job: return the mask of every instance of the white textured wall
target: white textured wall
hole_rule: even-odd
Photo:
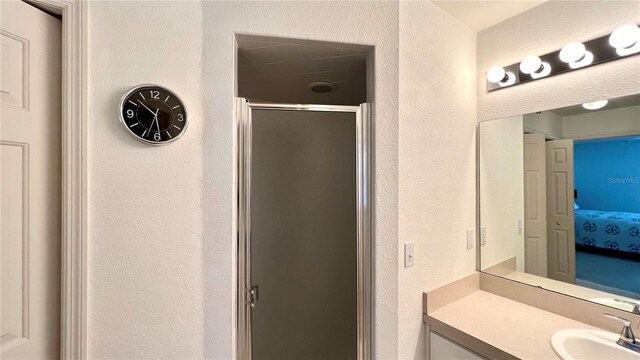
[[[89,355],[93,358],[210,358],[227,359],[232,357],[234,240],[232,228],[233,212],[233,166],[234,32],[362,44],[375,46],[375,134],[376,147],[375,226],[375,323],[376,351],[378,358],[393,359],[397,357],[398,269],[397,249],[398,223],[398,4],[393,2],[128,2],[92,1],[89,5],[89,105],[89,194],[91,198],[89,209]],[[191,124],[184,138],[166,147],[150,147],[138,143],[123,131],[117,117],[117,101],[130,86],[149,82],[163,84],[179,93],[189,107]]]
[[[608,33],[621,23],[640,22],[640,2],[549,2],[478,34],[477,50],[474,32],[429,2],[400,3],[388,2],[90,2],[89,7],[89,127],[89,247],[89,355],[95,358],[228,358],[232,355],[233,303],[233,160],[234,32],[375,45],[375,79],[376,145],[375,292],[376,356],[386,359],[422,357],[421,293],[466,275],[475,269],[475,250],[466,250],[463,230],[475,227],[475,151],[476,89],[478,119],[497,118],[640,92],[640,57],[633,57],[487,94],[483,76],[492,64],[513,64],[531,53],[539,54],[558,49],[571,40],[585,40]],[[180,94],[190,107],[191,127],[181,140],[167,147],[147,147],[128,137],[117,120],[117,100],[130,86],[148,82],[162,83]],[[398,243],[416,242],[416,267],[403,270]],[[398,122],[398,43],[401,61],[401,126]]]
[[[524,271],[524,160],[523,115],[479,123],[479,134],[480,149],[479,158],[479,171],[481,204],[480,213],[482,226],[486,227],[487,242],[481,246],[481,251],[482,270],[515,257],[517,270]],[[518,219],[523,221],[523,232],[518,234]]]
[[[513,87],[487,93],[486,88],[486,71],[493,65],[504,66],[518,62],[525,57],[532,54],[541,55],[561,48],[567,43],[573,41],[585,41],[611,33],[617,26],[628,23],[640,24],[640,1],[550,1],[478,33],[477,45],[478,119],[485,120],[523,114],[602,99],[628,95],[640,92],[640,56],[631,57]]]
[[[475,269],[476,251],[466,249],[465,229],[475,229],[475,128],[476,124],[475,61],[475,32],[428,1],[400,3],[400,177],[399,256],[403,256],[403,242],[415,242],[416,261],[414,267],[405,269],[401,259],[399,265],[399,359],[425,359],[422,314],[422,293],[472,273]]]
[[[562,118],[563,134],[566,138],[577,139],[632,135],[636,135],[640,134],[640,106],[629,107],[598,111],[568,116]]]
[[[95,359],[202,358],[205,336],[219,336],[224,333],[221,328],[215,335],[202,330],[222,325],[208,324],[203,316],[206,307],[215,305],[205,299],[207,282],[212,276],[204,272],[220,260],[213,257],[212,245],[231,242],[229,205],[220,206],[219,212],[205,214],[203,204],[216,191],[231,195],[230,180],[226,187],[215,188],[205,181],[203,170],[204,153],[212,150],[204,147],[203,132],[208,125],[203,111],[202,76],[202,6],[195,2],[169,3],[145,2],[95,2],[88,3],[89,59],[89,109],[87,122],[89,126],[88,156],[89,174],[89,229],[88,356]],[[118,104],[123,92],[141,83],[157,83],[167,86],[182,97],[189,109],[190,124],[185,136],[169,146],[153,147],[139,143],[126,133],[118,119]],[[230,286],[231,268],[227,267],[216,274],[221,288]],[[227,225],[213,228],[210,219],[227,217]]]

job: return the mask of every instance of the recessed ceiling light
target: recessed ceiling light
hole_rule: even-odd
[[[316,93],[328,93],[333,91],[336,89],[336,85],[334,83],[326,82],[315,82],[310,84],[309,84],[308,88],[312,91]]]
[[[590,110],[595,110],[600,109],[607,105],[608,101],[608,100],[604,99],[606,100],[601,100],[593,102],[585,103],[582,105],[585,109]]]

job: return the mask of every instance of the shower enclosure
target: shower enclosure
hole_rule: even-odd
[[[238,131],[238,261],[237,354],[239,359],[369,359],[371,355],[371,242],[370,167],[371,141],[369,131],[368,106],[293,105],[254,103],[239,97],[235,102]]]

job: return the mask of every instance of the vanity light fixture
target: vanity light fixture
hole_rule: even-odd
[[[594,57],[592,52],[586,50],[586,48],[584,44],[580,42],[571,42],[563,47],[560,52],[559,55],[560,60],[569,65],[571,69],[575,69],[589,65],[593,62]]]
[[[533,79],[537,79],[549,75],[551,71],[551,67],[548,62],[544,62],[537,56],[528,56],[522,60],[519,67],[520,71],[525,74],[529,74]]]
[[[595,101],[593,102],[585,103],[581,106],[584,106],[582,107],[588,110],[597,110],[602,108],[607,105],[608,101],[609,100],[604,99],[604,100]]]
[[[569,42],[561,49],[544,54],[527,56],[520,62],[504,66],[493,66],[487,73],[487,81],[486,88],[489,92],[534,81],[541,78],[553,76],[636,55],[640,55],[640,24],[628,24],[619,27],[609,34],[585,41]]]
[[[487,80],[491,83],[497,84],[501,87],[509,86],[515,83],[516,78],[514,72],[506,72],[504,68],[497,66],[493,66],[495,67],[490,68],[486,76]]]
[[[627,24],[619,27],[609,36],[609,44],[616,49],[616,53],[620,56],[626,56],[640,52],[640,27],[632,24]]]

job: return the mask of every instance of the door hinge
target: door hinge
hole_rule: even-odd
[[[255,305],[258,299],[258,285],[253,285],[249,290],[247,294],[247,300],[249,304],[252,308],[256,306]]]

